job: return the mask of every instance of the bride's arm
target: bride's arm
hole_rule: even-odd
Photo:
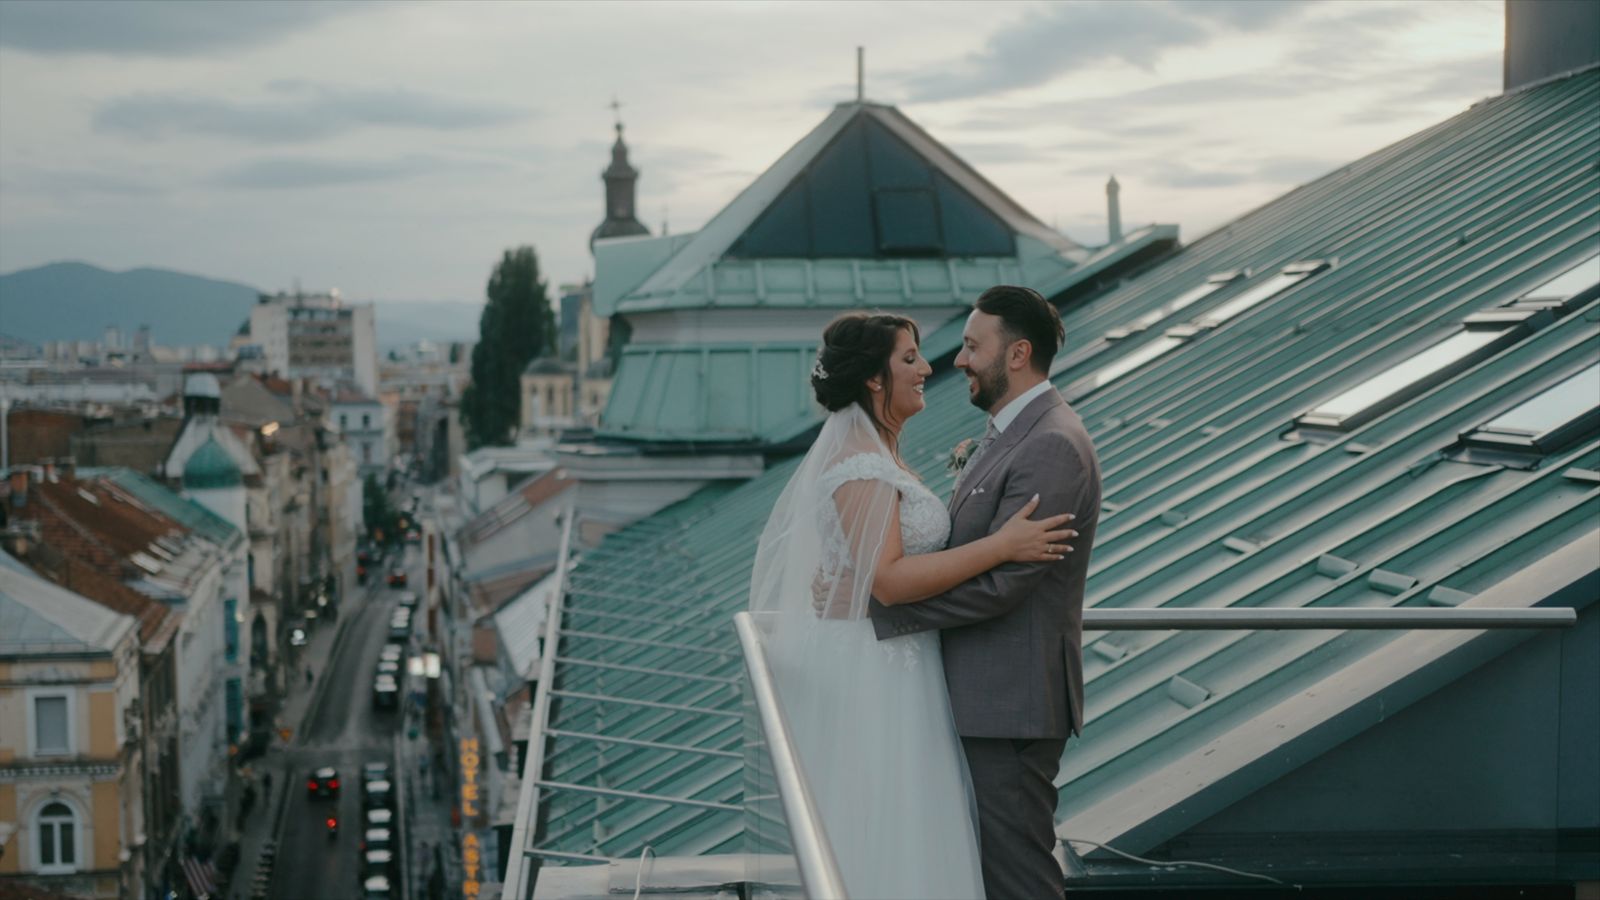
[[[936,596],[982,573],[1008,562],[1031,562],[1059,560],[1071,549],[1065,542],[1077,533],[1061,527],[1073,517],[1066,513],[1032,521],[1028,517],[1039,505],[1035,496],[999,530],[985,538],[942,551],[906,556],[901,539],[898,493],[893,493],[883,542],[873,574],[871,594],[886,606],[910,603]],[[849,517],[868,507],[874,482],[850,481],[835,490],[834,498],[848,533],[852,530]]]

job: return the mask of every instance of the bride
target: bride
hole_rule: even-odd
[[[817,439],[781,495],[760,538],[752,576],[751,605],[763,627],[777,692],[795,738],[796,749],[850,898],[980,898],[984,894],[970,781],[949,706],[936,630],[878,642],[866,613],[870,596],[890,605],[925,600],[1005,562],[1061,560],[1072,531],[1063,529],[1069,514],[1030,521],[1037,497],[987,539],[944,550],[951,526],[946,506],[902,462],[898,437],[906,420],[924,409],[923,386],[932,369],[920,353],[918,328],[909,318],[853,312],[828,325],[811,379],[817,399],[830,413]]]

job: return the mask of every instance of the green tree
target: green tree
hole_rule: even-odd
[[[536,251],[529,245],[506,251],[487,284],[487,302],[480,318],[480,337],[471,356],[471,382],[462,395],[460,411],[469,449],[487,445],[511,444],[519,418],[520,375],[530,361],[541,354],[554,352],[556,335],[555,319],[544,281],[540,280]]]
[[[369,534],[375,537],[381,532],[384,543],[394,543],[400,539],[397,512],[390,503],[387,493],[375,475],[369,473],[364,480],[363,491],[363,511],[364,523]]]

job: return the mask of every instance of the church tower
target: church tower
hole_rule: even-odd
[[[623,138],[623,126],[619,118],[615,124],[617,136],[612,148],[612,160],[603,173],[606,199],[605,219],[591,234],[590,245],[591,251],[596,240],[607,238],[650,234],[648,228],[638,220],[635,211],[635,195],[638,171],[631,166],[628,159],[628,150]]]

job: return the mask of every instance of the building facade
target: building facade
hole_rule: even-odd
[[[250,341],[260,346],[266,372],[289,378],[308,378],[331,384],[342,380],[353,381],[366,395],[375,396],[378,389],[375,313],[371,304],[345,305],[336,290],[321,294],[284,293],[261,295],[250,316]]]
[[[42,579],[0,550],[0,817],[0,821],[14,827],[0,854],[0,895],[8,895],[8,882],[26,881],[59,894],[100,898],[133,897],[143,895],[148,863],[141,848],[144,834],[143,763],[138,732],[141,702],[138,629],[134,617],[120,614]]]
[[[366,395],[350,387],[341,385],[330,391],[329,422],[342,435],[362,479],[370,475],[382,480],[390,467],[394,451],[394,430],[390,410],[375,397]]]

